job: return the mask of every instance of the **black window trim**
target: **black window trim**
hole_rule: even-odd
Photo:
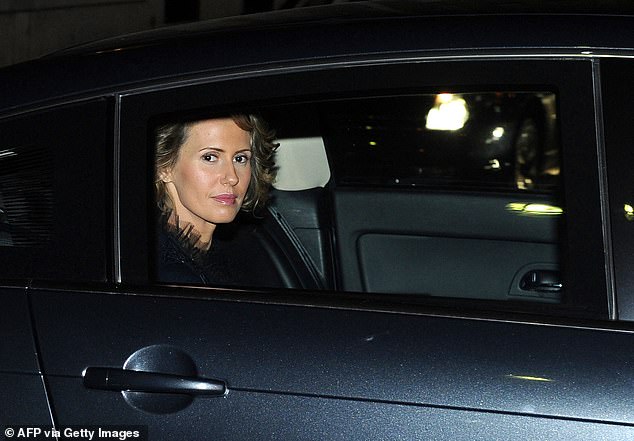
[[[605,249],[604,258],[605,256],[606,287],[608,298],[608,315],[611,320],[618,320],[618,311],[616,295],[612,243],[612,235],[610,219],[610,204],[608,188],[607,164],[603,112],[603,101],[600,68],[600,61],[593,58],[592,63],[595,120],[596,128],[597,162],[599,177],[599,188],[603,238]]]

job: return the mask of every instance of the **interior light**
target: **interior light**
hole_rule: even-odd
[[[463,128],[469,117],[466,101],[459,96],[445,93],[436,95],[434,106],[429,111],[427,115],[425,127],[429,130],[434,130],[455,131]]]
[[[632,205],[628,204],[624,204],[624,213],[626,220],[630,221],[634,220],[634,208]]]
[[[493,138],[497,140],[499,140],[504,135],[505,131],[503,127],[497,127],[493,130],[492,134]]]
[[[371,141],[369,143],[370,146],[376,146],[377,144],[377,142]]]

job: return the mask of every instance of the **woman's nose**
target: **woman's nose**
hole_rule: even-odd
[[[229,185],[234,186],[239,182],[239,178],[237,174],[234,166],[232,162],[224,168],[224,172],[222,178],[222,184],[224,185],[225,184]]]

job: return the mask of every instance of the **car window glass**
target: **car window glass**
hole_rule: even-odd
[[[38,247],[44,245],[50,240],[51,232],[53,199],[51,177],[51,169],[47,165],[47,159],[48,155],[44,146],[38,145],[18,145],[0,150],[0,246],[29,247]]]
[[[108,238],[106,208],[110,201],[106,197],[106,173],[109,166],[108,140],[112,133],[109,127],[108,102],[98,99],[18,115],[0,120],[0,230],[0,278],[63,281],[104,281],[107,276],[107,257],[112,241]]]

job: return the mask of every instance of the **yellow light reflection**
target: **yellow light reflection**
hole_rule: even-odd
[[[541,382],[554,382],[555,380],[549,378],[536,376],[521,375],[509,374],[505,377],[512,379],[528,381]]]
[[[517,213],[521,215],[534,216],[555,216],[562,215],[564,211],[561,207],[559,207],[552,205],[535,203],[517,202],[506,204],[505,209],[508,211]]]
[[[493,130],[492,135],[494,139],[499,139],[504,135],[505,131],[506,130],[502,127],[497,127]]]
[[[630,221],[634,220],[634,208],[632,205],[628,204],[624,204],[624,212],[625,218],[629,221]]]
[[[441,93],[437,95],[436,99],[439,103],[444,104],[451,102],[454,98],[454,95],[451,93]]]
[[[499,160],[497,159],[491,159],[487,165],[483,167],[485,168],[483,169],[490,170],[496,170],[501,168],[501,165]]]
[[[428,112],[425,127],[429,130],[455,131],[463,128],[469,117],[466,101],[459,96],[446,93],[436,95],[434,106]]]

